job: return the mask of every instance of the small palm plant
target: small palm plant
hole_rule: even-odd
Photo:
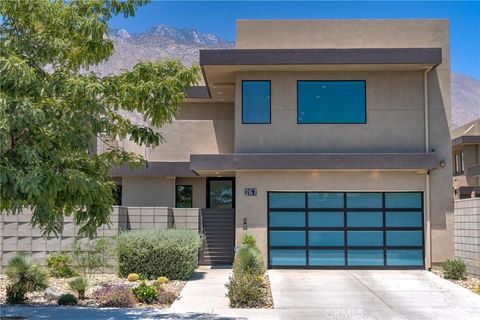
[[[76,292],[77,292],[79,300],[80,299],[85,299],[85,293],[89,286],[89,282],[87,278],[85,277],[79,277],[72,279],[68,284],[71,289]]]
[[[48,285],[48,272],[35,263],[32,256],[25,253],[19,252],[10,260],[5,270],[5,273],[11,282],[7,290],[7,301],[10,303],[22,303],[25,299],[25,293],[46,289]]]

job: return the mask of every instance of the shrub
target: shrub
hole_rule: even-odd
[[[475,293],[480,294],[480,284],[479,282],[474,290]]]
[[[164,305],[170,305],[175,301],[176,297],[177,296],[173,293],[168,291],[160,291],[157,300],[158,303]]]
[[[247,245],[249,246],[256,247],[256,240],[254,236],[249,234],[245,234],[243,237],[242,242],[243,245]]]
[[[79,300],[80,299],[84,299],[85,297],[85,293],[89,286],[89,283],[87,278],[83,277],[78,277],[73,279],[68,283],[69,287],[74,291],[77,292]]]
[[[261,255],[257,248],[247,245],[242,245],[238,251],[235,258],[233,269],[240,273],[247,273],[255,275],[260,275],[264,274],[265,270],[265,266],[262,259]]]
[[[168,283],[169,281],[170,280],[166,277],[162,277],[164,276],[157,278],[156,282],[160,284]]]
[[[263,306],[265,303],[266,290],[263,283],[263,278],[259,276],[248,273],[235,272],[233,276],[231,276],[228,284],[226,284],[228,291],[227,295],[229,299],[231,308],[254,308]]]
[[[127,280],[130,282],[135,282],[139,280],[140,278],[140,276],[139,275],[135,273],[132,273],[128,275]]]
[[[443,263],[442,268],[443,268],[444,276],[446,279],[451,279],[456,280],[465,279],[467,274],[467,267],[465,263],[460,259],[455,259],[453,260],[447,260],[447,261]]]
[[[24,288],[20,286],[7,286],[6,291],[6,303],[9,304],[22,304],[25,300],[25,296],[26,292]]]
[[[74,295],[70,294],[62,294],[58,299],[57,301],[58,305],[62,305],[64,306],[68,305],[69,306],[78,304],[78,300],[77,299]]]
[[[32,256],[28,254],[19,252],[10,260],[5,270],[5,273],[10,280],[11,284],[7,293],[9,295],[11,303],[20,303],[25,300],[24,295],[29,292],[46,289],[48,285],[48,272],[35,263]]]
[[[93,296],[101,306],[106,307],[131,307],[135,305],[136,300],[131,288],[126,285],[106,285],[94,292]]]
[[[101,272],[103,268],[110,268],[111,266],[108,261],[112,247],[109,239],[101,237],[94,241],[90,241],[83,246],[80,243],[79,239],[75,239],[72,248],[71,256],[76,267],[80,270],[83,275],[90,275],[99,272]]]
[[[136,272],[144,275],[150,279],[155,279],[160,276],[165,276],[170,279],[187,280],[191,277],[198,263],[198,253],[202,243],[202,239],[199,233],[191,230],[147,230],[126,232],[119,235],[117,239],[117,251],[119,274],[122,277],[126,277],[129,273]]]
[[[157,288],[153,285],[147,285],[145,281],[142,281],[139,286],[136,287],[132,289],[133,293],[139,302],[150,304],[158,300],[158,293]]]
[[[55,277],[62,278],[77,276],[78,272],[73,268],[71,264],[71,260],[70,256],[66,253],[62,252],[58,252],[56,253],[52,253],[47,256],[46,261],[47,267],[51,275]]]

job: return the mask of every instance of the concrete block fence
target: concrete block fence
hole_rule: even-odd
[[[473,275],[480,276],[480,198],[473,198],[471,199],[456,200],[454,210],[454,242],[455,256],[463,260],[467,264],[468,272]]]
[[[0,273],[11,258],[19,251],[30,252],[38,263],[44,264],[46,256],[52,252],[64,251],[69,252],[71,250],[79,229],[75,224],[72,219],[67,217],[65,220],[63,233],[58,237],[53,236],[43,237],[41,231],[37,228],[32,228],[30,223],[32,214],[31,210],[25,210],[22,214],[12,215],[0,214]],[[173,228],[193,230],[199,230],[199,209],[193,208],[142,207],[114,207],[111,217],[111,226],[105,225],[98,229],[98,237],[113,239],[122,231],[152,229],[168,229]],[[86,238],[81,238],[79,243],[84,244],[91,240]],[[109,273],[114,270],[104,270]]]

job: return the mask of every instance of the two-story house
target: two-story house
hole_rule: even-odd
[[[166,141],[155,149],[141,148],[125,141],[119,141],[120,146],[143,153],[150,163],[148,168],[132,171],[127,168],[112,169],[112,176],[122,187],[122,206],[157,206],[202,208],[201,225],[206,238],[207,261],[214,263],[231,262],[234,244],[238,245],[245,233],[253,234],[269,268],[426,268],[453,256],[452,213],[453,209],[450,122],[450,81],[449,28],[447,20],[240,20],[237,24],[236,49],[201,50],[200,60],[205,86],[191,88],[185,103],[174,121],[160,129]]]
[[[452,150],[453,172],[453,185],[455,197],[459,199],[475,197],[480,197],[480,118],[452,131]]]

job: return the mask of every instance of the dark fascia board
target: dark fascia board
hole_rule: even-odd
[[[369,170],[384,169],[388,170],[419,169],[433,169],[437,167],[437,158],[435,154],[429,153],[375,153],[371,154],[355,153],[327,153],[323,154],[317,153],[301,153],[283,154],[219,154],[215,155],[207,154],[198,154],[190,156],[190,168],[195,171],[202,170],[319,170],[323,169],[338,170]]]
[[[207,86],[192,86],[191,88],[190,86],[186,92],[186,98],[210,98],[209,90],[208,90]]]
[[[480,176],[480,164],[476,164],[478,165],[475,165],[468,167],[467,172],[467,176],[469,177],[473,177]]]
[[[465,136],[461,136],[452,140],[452,146],[454,147],[459,145],[468,144],[480,144],[480,136],[476,135],[463,135]]]
[[[216,49],[200,50],[200,66],[215,65],[281,65],[324,64],[416,64],[439,65],[442,61],[442,48],[358,48],[356,49]]]
[[[148,162],[148,166],[141,168],[136,168],[132,169],[127,165],[123,165],[119,167],[111,169],[108,176],[115,177],[137,177],[160,176],[169,176],[192,177],[197,176],[190,168],[190,162]]]

